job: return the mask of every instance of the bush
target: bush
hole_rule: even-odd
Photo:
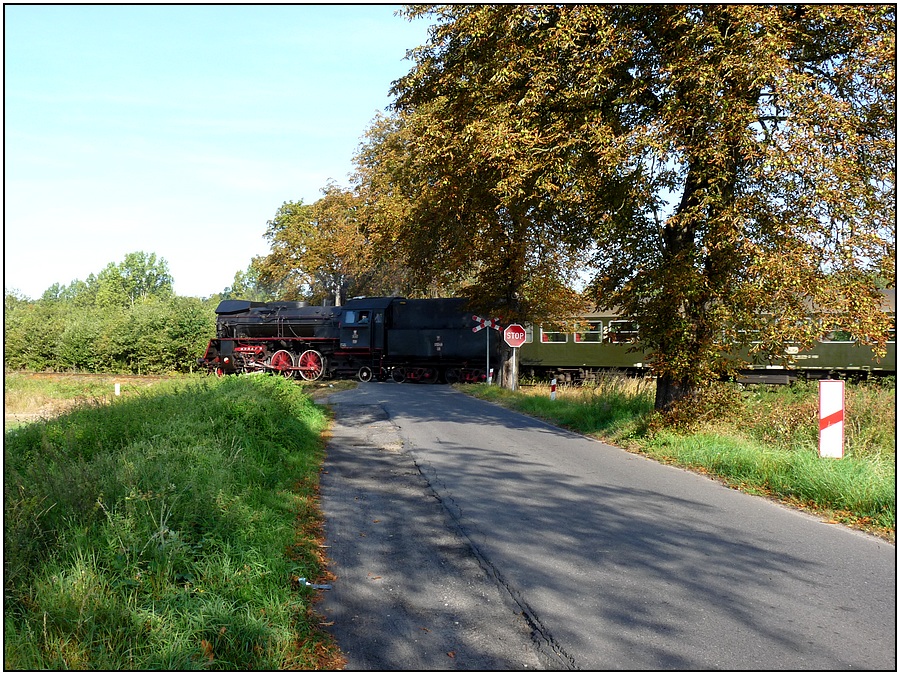
[[[65,328],[65,316],[61,304],[49,301],[27,302],[9,302],[7,298],[4,320],[4,363],[6,369],[24,369],[39,371],[56,368],[58,361],[58,338]]]
[[[215,334],[215,317],[212,305],[195,298],[147,296],[128,306],[84,304],[72,300],[48,299],[32,302],[7,295],[4,355],[7,369],[126,373],[133,374],[163,374],[173,372],[192,372],[208,341]]]

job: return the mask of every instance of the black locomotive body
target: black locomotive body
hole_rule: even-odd
[[[280,337],[297,338],[335,338],[340,314],[335,307],[311,307],[301,302],[280,302],[266,303],[237,300],[227,300],[220,303],[216,310],[217,318],[217,336],[221,338],[249,338],[253,337],[266,338]]]
[[[499,338],[490,339],[473,331],[476,325],[464,299],[439,299],[411,300],[400,297],[369,297],[354,299],[339,307],[312,307],[293,302],[260,303],[240,300],[223,301],[217,308],[217,337],[210,342],[199,364],[219,374],[261,371],[275,372],[285,376],[314,380],[324,377],[356,376],[361,380],[392,378],[397,381],[447,382],[484,380],[489,362],[499,359]]]
[[[448,382],[485,380],[488,362],[499,363],[499,340],[495,335],[491,343],[494,351],[488,356],[485,334],[472,331],[476,325],[464,299],[398,299],[391,304],[385,332],[385,363],[395,381],[434,381],[441,379]]]

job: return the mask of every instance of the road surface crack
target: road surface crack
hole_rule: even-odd
[[[469,532],[462,524],[462,511],[458,503],[450,496],[444,496],[436,486],[442,484],[433,470],[430,475],[424,466],[413,456],[413,462],[426,484],[428,490],[448,515],[456,531],[467,543],[474,556],[483,570],[491,576],[530,628],[532,639],[539,653],[548,663],[548,669],[578,670],[574,657],[568,654],[557,642],[550,631],[543,623],[518,590],[508,583],[495,565],[488,559]]]

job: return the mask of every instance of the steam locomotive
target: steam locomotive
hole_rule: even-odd
[[[198,364],[218,374],[264,371],[311,381],[329,377],[356,377],[362,381],[391,378],[398,382],[478,382],[486,380],[491,364],[499,364],[501,336],[489,329],[476,333],[479,323],[464,299],[408,299],[401,297],[356,298],[339,307],[315,307],[295,302],[255,302],[228,299],[217,306],[217,335]],[[602,372],[612,370],[634,374],[647,373],[646,356],[638,347],[636,323],[611,311],[587,313],[565,331],[526,325],[526,341],[519,350],[520,375],[544,380],[554,378],[561,382],[588,382]],[[787,383],[798,377],[810,378],[880,375],[896,374],[896,340],[892,336],[885,359],[876,360],[870,347],[857,343],[849,333],[830,331],[811,349],[786,344],[783,353],[750,356],[746,349],[743,354],[750,362],[740,377],[745,382]],[[896,316],[895,289],[884,291],[884,310]]]
[[[361,381],[390,378],[398,382],[478,382],[486,379],[489,364],[499,362],[499,338],[476,333],[477,322],[463,299],[409,299],[401,297],[369,297],[353,299],[340,307],[311,306],[298,302],[256,302],[240,300],[224,300],[217,306],[217,337],[209,342],[206,352],[197,364],[219,375],[262,371],[312,381],[327,377],[356,377]]]

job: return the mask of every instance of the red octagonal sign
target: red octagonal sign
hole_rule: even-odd
[[[503,335],[505,342],[511,347],[516,348],[520,347],[525,343],[526,337],[525,328],[519,324],[514,323],[506,328]]]

